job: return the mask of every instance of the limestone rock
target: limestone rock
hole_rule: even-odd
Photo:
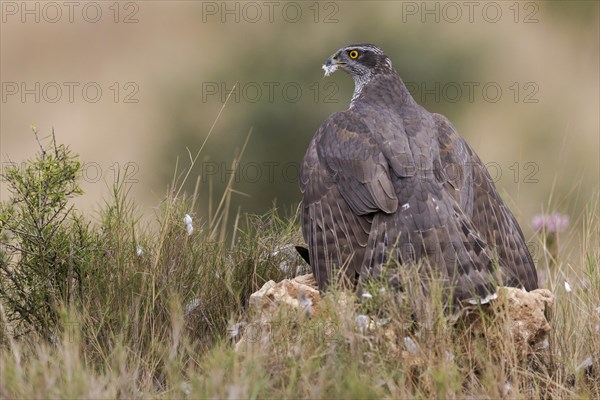
[[[505,316],[503,332],[498,331],[498,338],[490,338],[491,346],[495,340],[502,340],[502,335],[511,334],[516,344],[523,350],[529,351],[543,349],[547,343],[547,338],[551,328],[547,317],[550,313],[554,298],[551,292],[545,289],[539,289],[529,292],[517,288],[503,287],[498,289],[498,296],[487,304],[479,306],[476,311],[470,314],[466,321],[472,327],[472,331],[483,334],[485,330],[481,324],[481,310],[489,314],[494,320],[498,321],[498,316]],[[289,307],[303,312],[305,316],[310,317],[319,312],[319,304],[321,297],[315,280],[312,274],[298,276],[293,279],[286,279],[277,283],[270,281],[264,284],[262,288],[250,296],[249,304],[250,308],[250,315],[256,320],[247,325],[268,326],[270,321],[274,321],[281,307]],[[367,333],[376,326],[371,317],[358,315],[356,320],[358,331],[362,330]],[[254,342],[268,340],[270,330],[262,328],[259,334],[253,333]],[[246,333],[236,345],[236,350],[244,349],[249,340]],[[346,308],[346,301],[343,297],[339,303],[340,308]],[[354,305],[355,298],[347,300]],[[392,342],[396,342],[396,338],[388,337]],[[390,336],[385,333],[384,337]]]
[[[259,315],[261,320],[270,320],[277,312],[280,307],[285,306],[304,310],[307,314],[312,315],[318,308],[318,304],[320,297],[315,280],[312,274],[307,274],[296,277],[292,279],[284,279],[283,281],[276,283],[272,280],[265,283],[262,288],[250,296],[249,303],[251,313]]]
[[[553,293],[546,289],[539,289],[529,292],[514,287],[499,287],[498,296],[485,305],[476,306],[475,308],[467,307],[461,311],[462,315],[458,319],[469,326],[472,333],[485,337],[491,348],[496,348],[497,352],[502,352],[501,343],[505,341],[507,335],[511,337],[519,353],[526,353],[541,350],[548,346],[548,335],[551,329],[549,320],[554,299]],[[489,327],[491,322],[493,329],[487,329],[484,324]]]
[[[500,292],[500,301],[505,300],[510,328],[514,338],[519,344],[527,344],[535,349],[543,348],[551,328],[546,316],[550,311],[554,301],[554,296],[548,289],[537,289],[531,292],[527,292],[517,288],[504,287]]]
[[[242,325],[238,323],[233,327],[243,329],[243,333],[239,335],[240,329],[235,329],[236,336],[231,335],[234,339],[241,336],[240,340],[235,343],[235,351],[245,351],[249,345],[265,345],[270,339],[272,326],[271,322],[275,321],[281,308],[286,307],[302,311],[305,316],[309,317],[318,311],[318,305],[320,297],[316,282],[312,274],[308,274],[289,279],[285,279],[277,283],[271,280],[267,282],[256,292],[251,295],[249,301],[250,314],[255,320]]]

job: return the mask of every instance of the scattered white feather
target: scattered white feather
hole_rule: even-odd
[[[298,297],[298,301],[300,306],[306,314],[308,317],[312,316],[312,306],[313,304],[312,299],[303,292],[300,292],[299,296]]]
[[[368,315],[358,314],[355,319],[356,325],[359,330],[364,330],[368,327],[370,319]]]
[[[292,346],[290,349],[289,353],[294,356],[300,356],[302,352],[298,346]]]
[[[192,386],[190,382],[185,381],[181,383],[181,390],[188,396],[191,394],[192,390]]]
[[[406,203],[402,205],[402,210],[404,211],[410,208],[410,207],[409,203]]]
[[[383,287],[382,287],[377,291],[381,294],[385,294],[387,292],[385,288]]]
[[[185,309],[185,313],[186,315],[189,314],[196,309],[202,304],[201,300],[197,298],[195,298],[186,304]]]
[[[271,332],[269,331],[267,331],[261,336],[260,341],[261,345],[264,346],[268,345],[268,344],[270,341]]]
[[[479,304],[486,304],[490,302],[492,300],[494,300],[498,298],[498,296],[497,291],[496,293],[490,294],[485,297],[486,298],[469,299],[466,301],[470,304],[476,305]]]
[[[362,293],[362,297],[367,299],[371,299],[373,297],[370,293],[365,291],[365,292]]]
[[[192,223],[192,219],[190,215],[188,214],[186,214],[183,219],[183,221],[186,227],[186,231],[188,236],[189,236],[193,233],[194,229]]]
[[[404,340],[404,345],[408,352],[415,355],[418,354],[418,348],[415,342],[409,337],[404,337],[403,342]]]
[[[229,327],[228,330],[229,335],[233,338],[237,338],[240,335],[247,324],[246,322],[238,322]]]
[[[542,344],[542,349],[545,349],[549,347],[549,342],[547,338],[545,338]]]
[[[594,362],[594,358],[591,356],[589,356],[576,367],[576,371],[579,371],[583,369],[588,368],[592,366]]]
[[[288,262],[284,261],[281,261],[278,267],[280,270],[286,274],[288,274],[290,271],[290,266]]]
[[[568,292],[571,292],[572,290],[571,286],[570,285],[566,280],[564,283],[565,290]]]
[[[600,314],[600,306],[596,308],[595,311]]]
[[[381,318],[376,321],[376,325],[377,327],[381,327],[386,325],[390,323],[393,320],[390,318]]]
[[[136,252],[137,256],[141,256],[143,254],[143,250],[142,246],[138,245],[136,249]]]
[[[325,72],[324,76],[326,77],[330,75],[335,72],[338,68],[338,64],[334,64],[328,65],[324,64],[322,67],[322,68]]]

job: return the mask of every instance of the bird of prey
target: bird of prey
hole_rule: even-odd
[[[324,121],[311,140],[301,166],[300,187],[303,194],[301,219],[303,236],[308,246],[308,258],[320,290],[324,290],[333,282],[345,282],[357,288],[367,279],[386,276],[390,269],[409,267],[418,263],[426,263],[440,273],[446,288],[451,289],[452,302],[485,302],[494,296],[499,284],[532,290],[537,288],[537,276],[534,264],[517,221],[498,193],[494,183],[481,160],[446,117],[428,111],[415,102],[389,59],[379,47],[369,44],[358,44],[341,48],[322,65],[326,76],[341,68],[354,79],[355,88],[348,110],[334,113]]]

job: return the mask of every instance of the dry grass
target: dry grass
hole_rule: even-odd
[[[194,197],[181,194],[181,181],[176,180],[156,213],[157,229],[142,225],[134,204],[128,198],[128,187],[121,183],[114,186],[112,198],[105,203],[95,222],[87,226],[86,236],[91,244],[81,255],[85,268],[77,271],[76,290],[67,298],[56,298],[58,320],[50,338],[42,338],[34,332],[21,332],[14,313],[0,296],[0,398],[432,398],[594,398],[600,395],[598,371],[576,373],[576,367],[587,357],[600,354],[600,251],[598,246],[600,219],[596,201],[582,212],[582,232],[566,231],[566,235],[582,234],[581,248],[556,260],[549,284],[556,296],[551,335],[546,351],[522,356],[510,338],[503,335],[503,318],[485,323],[486,336],[473,335],[468,328],[451,327],[438,290],[427,296],[415,289],[406,304],[395,302],[387,293],[376,294],[370,303],[343,305],[343,298],[351,295],[334,291],[325,295],[319,314],[311,318],[283,311],[267,343],[256,342],[245,352],[234,352],[230,336],[232,323],[247,319],[248,297],[269,279],[280,280],[293,272],[282,272],[280,263],[290,261],[284,252],[275,252],[283,246],[301,242],[297,212],[281,217],[275,210],[266,216],[229,216],[228,198],[233,192],[231,182],[209,221],[194,220],[194,232],[189,236],[182,218],[189,213],[193,219]],[[386,325],[366,333],[355,321],[358,312],[390,319]],[[235,234],[228,236],[226,228],[228,220],[236,220]],[[574,288],[570,293],[563,288],[565,276]],[[586,263],[578,264],[571,262],[574,253]],[[544,270],[549,264],[540,256],[539,269]],[[389,331],[402,340],[390,340]]]
[[[227,328],[235,320],[245,317],[247,296],[269,278],[280,279],[284,276],[278,269],[280,259],[270,256],[277,247],[297,239],[294,220],[289,224],[273,215],[255,221],[256,231],[241,235],[238,244],[229,251],[221,244],[204,240],[200,235],[187,237],[178,219],[159,240],[144,242],[146,250],[139,261],[132,254],[120,268],[110,259],[103,260],[107,280],[97,283],[97,290],[85,293],[82,308],[64,313],[62,339],[52,344],[26,337],[17,341],[8,336],[0,351],[0,396],[4,398],[317,398],[333,397],[354,398],[566,398],[598,396],[599,384],[586,378],[585,373],[575,374],[575,368],[586,357],[600,352],[598,303],[600,288],[597,267],[597,249],[588,249],[590,264],[576,276],[588,285],[569,292],[558,290],[549,346],[546,351],[521,357],[510,339],[502,337],[502,321],[488,322],[486,338],[471,335],[467,329],[450,327],[440,301],[414,293],[411,304],[419,303],[420,307],[394,307],[394,302],[383,295],[374,297],[373,303],[341,307],[343,293],[333,292],[324,297],[319,314],[311,319],[283,311],[267,343],[257,342],[244,352],[234,353]],[[355,316],[367,310],[372,314],[385,313],[392,320],[385,326],[367,334],[357,326]],[[410,337],[416,347],[416,355],[401,340],[390,341],[389,330],[398,338]],[[196,298],[198,306],[188,314],[186,305]],[[415,308],[419,312],[417,328],[411,324]],[[183,211],[175,205],[171,215],[181,215]],[[498,341],[496,347],[489,346],[490,337]]]

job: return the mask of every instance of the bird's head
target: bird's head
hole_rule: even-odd
[[[330,57],[322,67],[325,72],[325,76],[329,76],[339,68],[351,75],[356,81],[380,73],[389,73],[393,71],[392,64],[390,60],[379,47],[371,44],[357,44],[347,46],[340,49]]]

